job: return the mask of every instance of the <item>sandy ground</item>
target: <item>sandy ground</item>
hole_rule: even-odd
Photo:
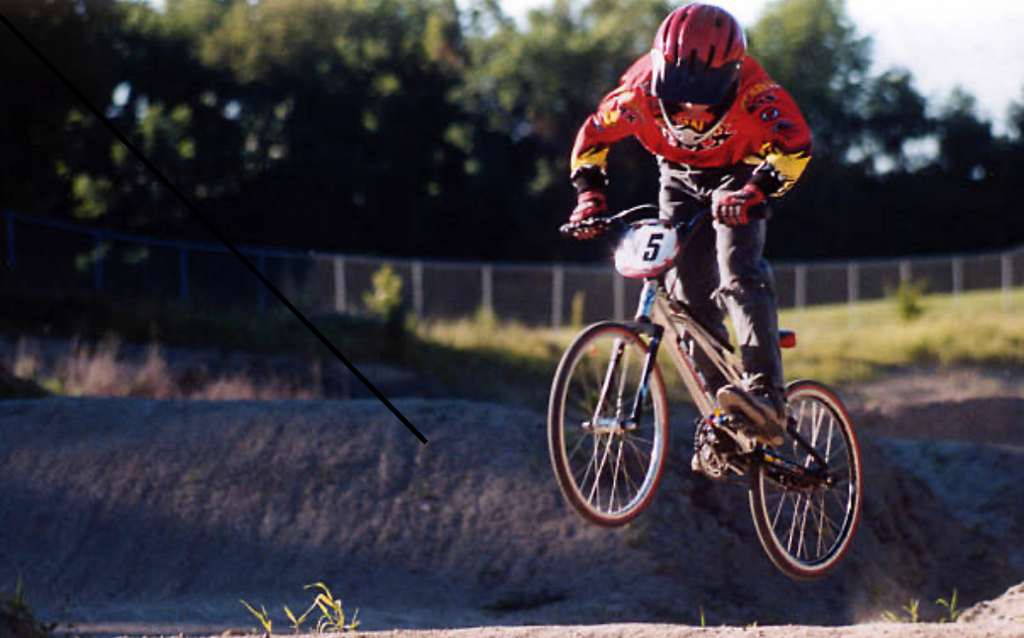
[[[773,568],[757,544],[742,488],[710,482],[689,472],[693,416],[680,409],[673,420],[672,462],[652,507],[623,530],[599,530],[579,520],[561,501],[548,466],[540,411],[441,399],[395,399],[396,405],[431,441],[424,447],[376,401],[158,401],[131,399],[55,399],[0,403],[0,590],[22,577],[31,602],[50,619],[70,620],[81,635],[216,635],[227,629],[250,630],[257,624],[237,601],[266,605],[275,619],[275,633],[292,633],[281,607],[303,609],[312,597],[302,586],[323,580],[373,635],[413,638],[432,636],[556,637],[755,636],[794,638],[892,636],[1024,637],[1024,377],[1017,370],[906,370],[872,384],[843,389],[859,431],[866,476],[863,518],[853,549],[835,575],[812,585],[791,582]],[[937,621],[944,611],[933,602],[956,591],[966,612],[957,624],[877,624],[882,615],[918,598],[924,618]]]

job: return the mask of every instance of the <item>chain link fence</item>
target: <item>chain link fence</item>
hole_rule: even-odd
[[[402,292],[409,311],[421,319],[472,317],[480,308],[491,308],[499,318],[528,325],[562,327],[575,318],[586,322],[631,316],[642,283],[622,278],[608,265],[527,265],[429,260],[392,259],[261,248],[239,249],[291,302],[310,313],[337,312],[355,314],[363,311],[362,297],[372,288],[372,275],[387,263],[403,281]],[[103,231],[5,210],[0,218],[0,244],[5,251],[7,285],[56,295],[72,291],[118,298],[174,298],[208,307],[250,307],[263,310],[277,302],[253,274],[221,244],[173,241]],[[926,282],[928,292],[957,294],[977,290],[1004,290],[1004,311],[1008,311],[1011,289],[1024,285],[1024,245],[1009,251],[939,257],[794,263],[782,262],[773,265],[780,308],[801,308],[823,304],[856,303],[890,296],[903,283]]]

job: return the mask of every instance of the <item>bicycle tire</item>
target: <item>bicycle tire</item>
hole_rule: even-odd
[[[632,408],[648,346],[638,335],[621,323],[603,321],[582,331],[565,352],[553,380],[548,409],[548,436],[550,459],[560,490],[571,507],[587,521],[605,527],[621,526],[634,519],[650,504],[662,475],[668,443],[668,402],[662,374],[656,363],[652,368],[641,421],[634,429],[618,431],[611,425],[603,431],[596,425],[618,421]],[[615,388],[603,381],[611,377],[611,355],[619,342],[624,346],[619,368],[612,370],[617,380]],[[601,408],[601,388],[604,384],[610,387]]]
[[[791,435],[795,429],[828,463],[830,475],[836,478],[835,486],[814,488],[788,485],[769,467],[762,464],[753,468],[749,475],[750,485],[749,500],[753,519],[761,544],[774,564],[792,579],[807,581],[820,579],[836,568],[843,555],[848,551],[859,520],[862,497],[862,475],[859,449],[849,415],[839,398],[829,388],[815,381],[801,380],[787,385],[787,399],[791,416],[789,432],[783,444],[775,449],[781,456],[791,454],[790,458],[807,469],[815,460]]]

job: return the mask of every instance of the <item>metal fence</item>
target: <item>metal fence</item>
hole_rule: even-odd
[[[239,249],[290,301],[307,312],[360,313],[374,273],[387,263],[403,281],[403,295],[410,311],[420,318],[454,318],[474,315],[481,307],[492,309],[498,317],[527,324],[560,327],[569,322],[574,301],[581,304],[583,322],[630,315],[642,284],[618,276],[610,266],[550,264],[530,265],[383,258],[261,248]],[[276,302],[253,274],[221,244],[164,240],[100,230],[9,211],[1,212],[0,246],[5,246],[7,286],[54,293],[79,291],[119,298],[173,298],[210,307],[251,307],[263,309]],[[991,288],[1004,291],[1003,310],[1008,310],[1011,289],[1024,285],[1024,245],[1010,251],[937,257],[773,264],[780,308],[801,308],[822,304],[855,303],[889,296],[901,283],[926,281],[928,293],[960,293]]]

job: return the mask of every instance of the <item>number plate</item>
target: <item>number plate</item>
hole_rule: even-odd
[[[679,249],[676,231],[670,223],[658,220],[647,220],[633,224],[623,237],[615,253],[615,267],[621,275],[631,278],[643,278],[654,277],[673,267]]]

